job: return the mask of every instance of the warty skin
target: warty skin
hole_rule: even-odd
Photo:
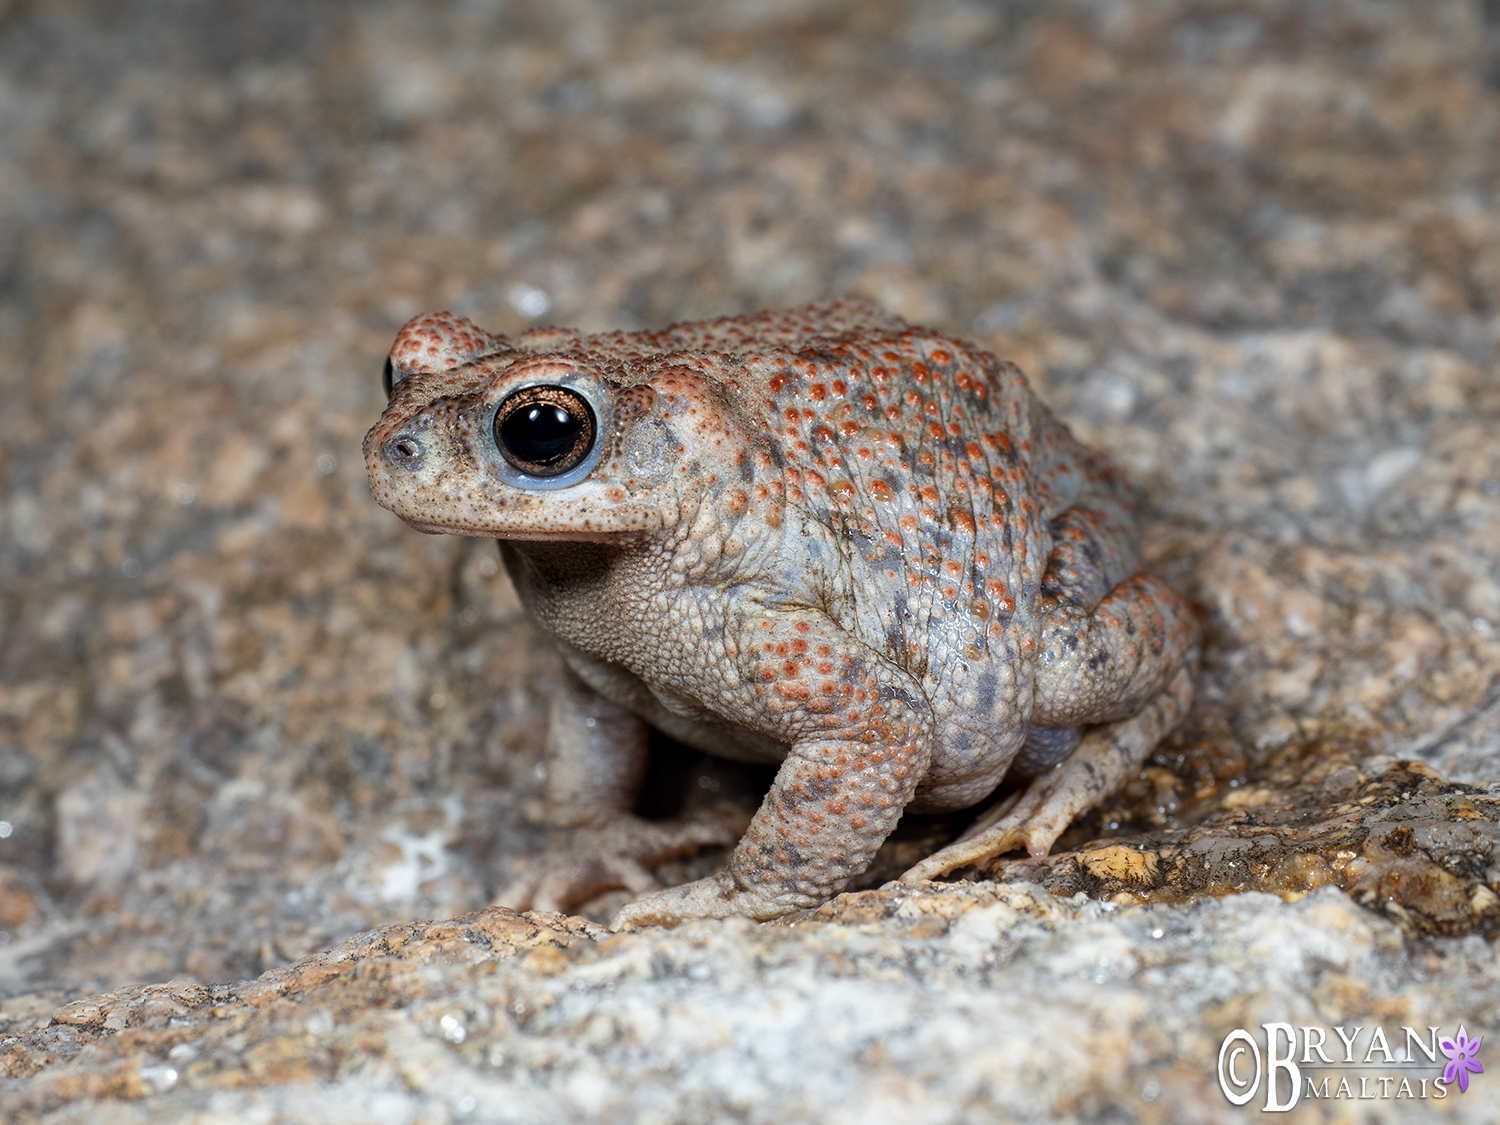
[[[1186,712],[1198,632],[1181,599],[1138,569],[1132,488],[1104,458],[1082,446],[1031,392],[1021,371],[981,350],[853,302],[834,301],[776,313],[593,336],[546,328],[506,341],[446,313],[414,320],[390,353],[391,402],[364,444],[376,500],[422,531],[494,536],[523,604],[557,643],[572,675],[554,702],[547,787],[551,848],[501,896],[509,905],[567,909],[612,886],[637,891],[617,926],[736,914],[765,919],[825,901],[863,869],[904,812],[964,808],[983,800],[1011,769],[1036,776],[1028,789],[907,876],[924,879],[1022,844],[1042,855],[1071,820],[1115,789]],[[645,769],[648,724],[710,754],[780,763],[775,783],[720,874],[679,888],[658,889],[649,869],[671,855],[732,838],[721,823],[642,821],[630,813]],[[562,404],[580,425],[577,448],[542,474],[519,469],[505,420],[518,401]]]

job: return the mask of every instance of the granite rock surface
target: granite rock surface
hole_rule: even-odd
[[[114,990],[68,1004],[3,1057],[18,1080],[7,1104],[21,1117],[51,1122],[260,1121],[725,1121],[1173,1120],[1223,1116],[1212,1061],[1225,1034],[1266,1021],[1356,1026],[1481,1023],[1500,977],[1491,948],[1478,938],[1413,953],[1396,927],[1327,890],[1293,904],[1253,891],[1178,908],[1128,907],[1054,895],[1026,884],[985,883],[844,895],[809,920],[788,924],[694,923],[675,930],[612,935],[582,920],[493,909],[445,922],[399,925],[361,937],[252,981],[208,986],[185,980]],[[1486,1122],[1493,1116],[1477,1079],[1467,1099],[1455,1091],[1439,1105],[1445,1121]],[[1394,1121],[1425,1115],[1414,1070],[1411,1097],[1391,1103]],[[1311,1106],[1323,1120],[1356,1120],[1333,1101]],[[1308,1067],[1305,1077],[1338,1081],[1344,1070]]]
[[[957,0],[356,4],[0,0],[0,1115],[20,1121],[876,1120],[1199,1120],[1232,1112],[1213,1074],[1223,1036],[1268,1022],[1429,1027],[1500,1036],[1500,441],[1500,11],[1488,2],[961,3]],[[1014,358],[1082,438],[1110,451],[1147,493],[1149,563],[1188,597],[1205,626],[1204,674],[1193,716],[1116,799],[1074,828],[1047,861],[1007,859],[948,884],[877,889],[963,822],[913,817],[887,846],[864,888],[786,926],[712,925],[610,936],[589,921],[485,909],[515,860],[541,848],[538,768],[553,661],[520,614],[489,543],[416,535],[369,500],[357,446],[382,405],[378,368],[396,328],[414,312],[447,307],[501,333],[551,321],[597,331],[782,306],[841,292],[869,299]],[[660,745],[647,812],[719,802],[752,809],[765,776]],[[1441,1102],[1330,1099],[1297,1108],[1320,1120],[1480,1119],[1488,1074]],[[708,855],[660,873],[678,882],[713,869]]]

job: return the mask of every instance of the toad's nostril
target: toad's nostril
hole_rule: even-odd
[[[425,446],[418,438],[409,434],[399,434],[388,441],[385,446],[386,460],[409,470],[415,470],[420,467],[425,457]]]

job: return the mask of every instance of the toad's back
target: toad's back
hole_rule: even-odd
[[[735,357],[723,370],[762,442],[746,516],[779,527],[790,518],[831,531],[838,562],[825,568],[824,607],[839,624],[919,680],[943,730],[928,787],[960,774],[978,791],[997,781],[1026,733],[1037,657],[1038,606],[1059,515],[1077,509],[1068,531],[1082,534],[1096,575],[1076,575],[1090,603],[1136,567],[1130,516],[1135,502],[1129,486],[1103,459],[1077,442],[1033,394],[1020,370],[990,354],[851,302],[836,302],[752,318],[730,318],[616,338],[646,350],[723,351]]]
[[[1021,370],[980,349],[905,322],[857,301],[832,301],[780,312],[673,325],[663,330],[580,336],[538,331],[516,341],[525,349],[572,351],[634,383],[686,359],[697,374],[723,386],[744,430],[757,440],[746,503],[736,522],[825,539],[818,593],[827,612],[845,630],[918,679],[941,729],[919,808],[958,778],[961,792],[941,799],[942,806],[966,803],[968,791],[984,793],[999,780],[1027,733],[1038,654],[1039,602],[1058,518],[1075,508],[1069,531],[1082,536],[1093,574],[1077,575],[1089,604],[1136,568],[1130,485],[1101,457],[1079,443],[1032,392]]]

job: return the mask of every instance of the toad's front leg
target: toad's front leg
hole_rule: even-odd
[[[733,844],[736,830],[721,822],[702,818],[649,822],[632,813],[648,764],[650,731],[645,722],[627,708],[597,693],[567,668],[552,699],[545,793],[548,851],[542,856],[518,862],[514,880],[496,897],[499,904],[517,909],[568,910],[605,891],[624,889],[640,893],[660,886],[650,870],[665,861],[708,846]]]
[[[810,612],[764,618],[741,630],[736,660],[743,677],[731,694],[738,721],[764,729],[792,746],[771,788],[723,872],[698,882],[649,894],[621,908],[612,926],[672,925],[690,918],[740,916],[763,920],[826,901],[868,866],[875,852],[899,820],[932,759],[932,714],[913,678],[837,630],[827,619]]]

